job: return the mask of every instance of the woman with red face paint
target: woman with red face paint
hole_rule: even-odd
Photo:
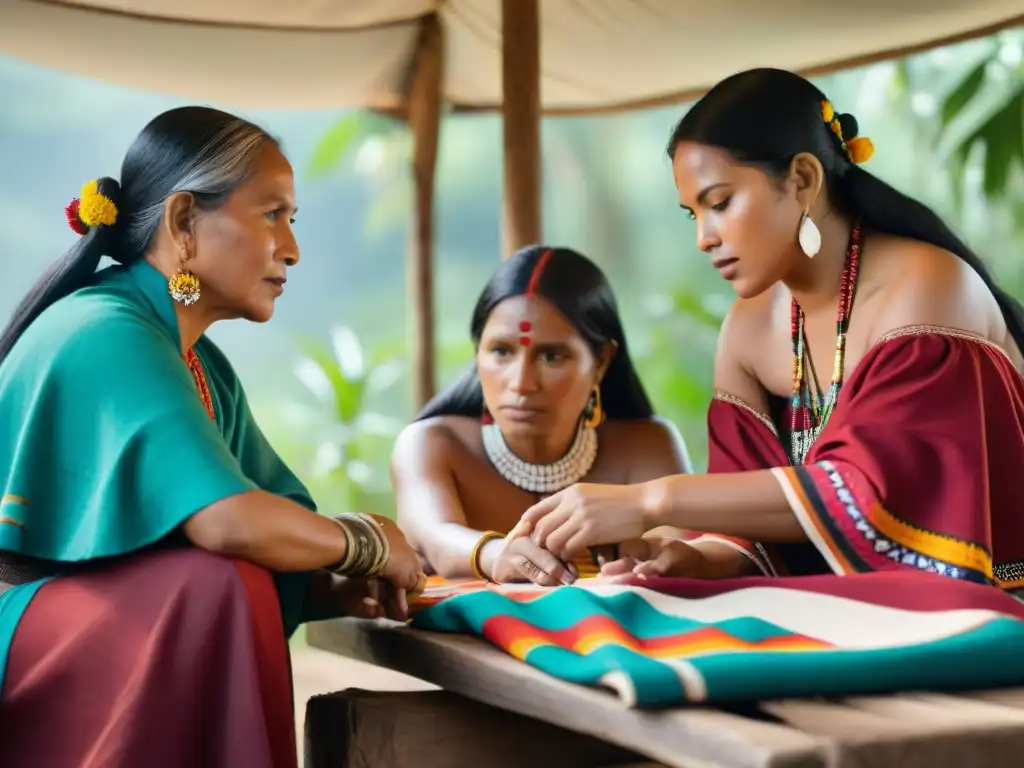
[[[477,351],[475,363],[462,378],[435,398],[401,434],[395,447],[391,471],[398,498],[398,523],[430,569],[445,578],[479,578],[497,582],[532,581],[544,585],[570,583],[578,577],[596,575],[601,556],[585,550],[568,563],[524,538],[510,546],[505,537],[525,510],[540,499],[581,481],[612,484],[636,483],[688,471],[689,464],[682,441],[672,426],[656,417],[632,364],[613,292],[601,270],[582,255],[565,248],[530,247],[519,252],[503,263],[484,288],[473,314],[470,330]]]
[[[774,573],[807,574],[911,570],[1014,589],[1024,586],[1024,529],[1019,525],[1020,485],[1024,472],[1024,311],[995,285],[980,259],[931,211],[859,167],[873,149],[850,114],[838,114],[816,86],[789,71],[762,69],[740,73],[718,84],[679,122],[668,145],[681,206],[696,222],[698,244],[740,297],[722,327],[715,371],[717,393],[709,412],[710,474],[668,477],[626,486],[582,483],[538,503],[522,517],[522,532],[561,558],[602,542],[625,540],[662,525],[729,535],[735,547],[732,564],[716,575],[748,574],[757,560]],[[652,574],[703,576],[701,560],[664,558]],[[633,563],[615,563],[608,570],[627,570]]]

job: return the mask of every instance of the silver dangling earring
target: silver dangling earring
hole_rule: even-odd
[[[820,250],[821,246],[821,234],[819,229],[810,217],[809,212],[804,212],[801,221],[798,232],[798,241],[802,250],[808,258],[814,258]]]

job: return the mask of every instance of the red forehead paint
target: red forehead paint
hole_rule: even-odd
[[[538,259],[532,271],[525,295],[530,296],[535,293],[539,280],[548,261],[552,254],[552,249],[547,249]],[[519,323],[519,329],[523,334],[519,340],[520,345],[527,348],[532,342],[531,338],[525,334],[529,333],[533,328],[532,323],[528,320],[524,320]]]
[[[536,262],[531,275],[526,292],[527,296],[534,295],[541,276],[553,252],[553,249],[547,249]]]
[[[519,323],[519,328],[522,333],[525,334],[532,330],[532,324],[529,320],[524,320]],[[519,340],[520,344],[525,347],[530,345],[531,341],[530,337],[526,335],[522,335]]]

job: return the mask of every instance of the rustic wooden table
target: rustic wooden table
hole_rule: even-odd
[[[691,707],[647,711],[627,708],[609,693],[561,681],[520,662],[477,638],[415,630],[395,622],[340,619],[308,625],[310,645],[416,677],[459,697],[547,723],[612,744],[674,768],[916,768],[1015,767],[1024,765],[1024,689],[1007,689],[951,695],[922,693],[837,699],[770,701],[732,708]],[[458,765],[472,765],[462,753]],[[494,764],[485,754],[481,763]]]

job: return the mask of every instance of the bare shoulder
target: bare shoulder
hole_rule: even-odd
[[[778,299],[778,291],[773,288],[758,295],[747,299],[737,298],[724,318],[721,330],[722,334],[730,333],[738,336],[737,341],[748,338],[751,331],[764,331],[765,323],[771,319],[774,308]]]
[[[724,319],[719,333],[714,368],[714,385],[716,390],[738,398],[757,410],[767,410],[767,395],[756,374],[756,362],[759,350],[763,348],[772,326],[773,311],[777,297],[777,291],[772,289],[756,297],[736,300]]]
[[[677,440],[682,440],[674,424],[660,417],[655,416],[648,419],[618,420],[609,420],[600,427],[601,436],[604,441],[627,445],[631,448],[638,447],[642,444],[668,445]]]
[[[928,243],[884,235],[874,235],[876,262],[884,265],[879,268],[879,281],[882,287],[877,297],[878,311],[873,313],[872,339],[876,340],[897,329],[912,326],[936,326],[969,332],[1001,344],[1006,334],[1005,324],[994,296],[974,269],[956,255]]]
[[[467,448],[472,440],[472,426],[478,423],[471,419],[455,416],[440,416],[413,422],[402,429],[395,441],[392,453],[392,469],[398,470],[415,466],[423,466],[428,459],[445,461],[455,450]]]
[[[681,434],[675,424],[663,418],[655,416],[649,419],[606,422],[601,428],[602,443],[627,459],[630,465],[629,482],[638,482],[666,475],[687,473],[692,470],[687,448]]]

